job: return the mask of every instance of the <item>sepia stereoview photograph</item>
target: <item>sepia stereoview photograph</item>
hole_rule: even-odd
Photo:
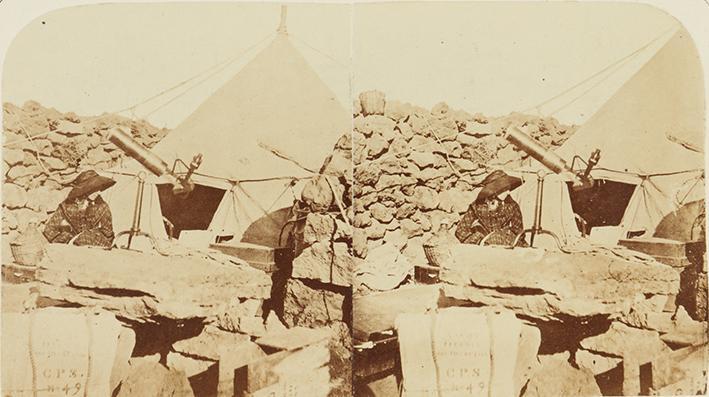
[[[709,60],[708,4],[701,0],[614,2],[526,1],[265,3],[261,2],[121,2],[0,0],[2,67],[2,165],[1,396],[168,397],[526,397],[706,395],[709,366],[705,218],[706,71]]]

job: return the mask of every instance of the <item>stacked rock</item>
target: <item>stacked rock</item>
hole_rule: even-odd
[[[353,225],[352,248],[355,256],[364,259],[375,248],[390,243],[397,247],[411,264],[427,264],[421,245],[438,229],[443,219],[453,228],[474,198],[473,190],[493,168],[513,169],[521,165],[528,156],[503,139],[503,128],[510,123],[523,127],[546,148],[553,148],[563,143],[573,132],[575,128],[562,125],[552,118],[541,118],[514,113],[501,118],[490,118],[453,109],[444,103],[439,103],[429,110],[406,103],[386,99],[383,93],[375,91],[361,93],[354,105],[352,141],[353,177]]]
[[[292,269],[284,286],[282,319],[288,328],[299,326],[314,328],[329,327],[334,332],[329,347],[331,355],[330,374],[334,387],[330,396],[351,396],[351,321],[352,273],[361,259],[355,257],[352,252],[352,202],[351,191],[352,181],[351,138],[347,131],[337,143],[333,153],[326,161],[319,176],[307,182],[302,191],[300,203],[302,211],[295,230],[296,255],[292,263]]]
[[[30,220],[36,219],[41,225],[68,193],[67,183],[75,178],[82,171],[88,169],[103,170],[119,164],[124,158],[123,153],[106,139],[107,131],[114,126],[129,127],[134,137],[145,147],[151,147],[167,134],[167,129],[159,129],[144,121],[134,121],[117,115],[107,114],[96,117],[80,117],[73,113],[62,113],[54,109],[43,107],[32,100],[20,107],[7,103],[3,107],[4,132],[3,155],[4,176],[3,185],[3,234],[6,240],[11,240],[26,227]]]

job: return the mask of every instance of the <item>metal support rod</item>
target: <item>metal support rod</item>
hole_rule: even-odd
[[[117,246],[117,241],[119,237],[127,234],[128,238],[127,245],[121,248],[130,249],[134,237],[139,236],[147,237],[156,251],[162,255],[167,255],[160,251],[153,236],[147,233],[142,231],[140,227],[142,215],[142,208],[145,184],[145,173],[140,173],[138,176],[138,185],[134,207],[132,223],[130,229],[118,233],[114,239],[114,246]]]
[[[142,207],[144,190],[145,182],[142,174],[138,176],[138,180],[139,178],[138,186],[134,208],[133,218],[131,227],[130,231],[128,235],[128,240],[126,248],[130,249],[133,237],[139,233],[140,233],[140,222],[142,214]]]
[[[541,171],[537,173],[537,190],[536,194],[535,207],[532,230],[530,237],[530,246],[534,246],[534,241],[536,234],[538,234],[542,231],[541,224],[542,207],[543,199],[543,194],[544,182],[545,174]]]
[[[543,229],[541,225],[542,219],[543,192],[544,180],[546,173],[544,170],[540,170],[537,174],[537,188],[533,224],[531,228],[521,231],[516,237],[513,243],[512,247],[516,247],[519,243],[525,234],[530,233],[530,242],[529,246],[533,248],[534,244],[535,236],[542,234],[552,236],[560,251],[567,252],[563,247],[557,235],[549,230]]]

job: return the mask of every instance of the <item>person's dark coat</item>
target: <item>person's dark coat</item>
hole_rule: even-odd
[[[47,223],[44,230],[44,235],[50,243],[69,243],[75,236],[74,244],[107,247],[111,247],[114,237],[111,213],[108,204],[99,196],[93,201],[89,201],[85,208],[81,207],[78,201],[68,199],[61,203]]]
[[[458,224],[455,233],[456,238],[462,243],[473,244],[479,244],[485,238],[485,245],[504,245],[508,246],[513,244],[516,237],[523,229],[523,223],[522,214],[519,205],[508,195],[504,201],[503,199],[495,210],[489,210],[486,204],[478,202],[472,203]]]

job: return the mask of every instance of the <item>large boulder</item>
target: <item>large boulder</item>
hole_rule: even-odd
[[[608,356],[620,358],[638,363],[640,365],[650,362],[654,358],[671,351],[671,350],[661,339],[657,331],[646,330],[630,327],[619,322],[613,322],[608,331],[602,334],[583,339],[580,343],[581,347],[591,352],[598,353]]]
[[[47,168],[51,171],[62,170],[66,169],[68,167],[65,162],[58,158],[53,157],[49,157],[47,158],[43,158],[42,160],[44,163],[46,168]]]
[[[601,396],[602,394],[592,372],[585,368],[576,368],[571,365],[569,361],[569,352],[546,356],[539,356],[540,365],[532,374],[524,395],[526,397],[567,396],[585,396],[592,397]]]
[[[67,136],[74,136],[81,135],[84,133],[82,124],[73,122],[68,120],[59,120],[55,131],[59,134]]]
[[[353,173],[354,179],[358,184],[365,185],[374,186],[379,179],[381,172],[377,162],[370,162],[356,166]]]
[[[2,233],[8,233],[12,230],[16,230],[18,226],[18,223],[13,211],[9,211],[5,208],[2,213]]]
[[[194,337],[177,341],[172,346],[172,351],[188,356],[215,361],[219,361],[219,347],[225,345],[235,345],[250,340],[249,336],[221,330],[211,325],[207,325],[200,334]]]
[[[348,321],[344,317],[344,308],[345,296],[337,292],[313,288],[308,286],[301,281],[296,279],[289,279],[286,284],[286,290],[284,302],[283,314],[282,318],[288,327],[300,326],[309,327],[319,327],[324,326],[336,321]]]
[[[439,203],[438,208],[446,212],[461,213],[466,212],[468,207],[473,200],[475,195],[472,191],[464,191],[457,188],[442,190],[439,194]]]
[[[34,211],[45,212],[54,211],[65,198],[65,193],[60,190],[51,189],[50,187],[44,186],[31,190],[27,193],[28,198],[26,206]]]
[[[29,176],[31,178],[42,173],[42,169],[37,165],[26,166],[22,165],[15,165],[6,173],[7,177],[9,181],[25,179]]]
[[[365,117],[361,131],[366,136],[380,135],[389,141],[395,137],[394,128],[396,124],[395,122],[388,118],[380,115],[372,115]]]
[[[9,166],[13,166],[22,163],[24,158],[24,154],[22,150],[14,149],[4,149],[2,155],[3,159]]]
[[[391,222],[394,217],[394,213],[395,211],[391,208],[389,208],[380,202],[376,202],[369,207],[370,212],[372,217],[373,218],[382,223],[387,223]]]
[[[351,285],[350,278],[355,265],[355,258],[349,254],[347,244],[343,243],[331,243],[326,240],[314,243],[303,251],[298,257],[293,260],[292,277],[306,279],[316,280],[320,282],[342,286],[347,286]]]
[[[414,195],[410,198],[410,202],[418,207],[419,209],[430,210],[437,208],[439,204],[439,198],[438,194],[435,190],[428,187],[422,186],[417,186],[414,190]]]
[[[69,138],[65,135],[55,131],[50,133],[45,137],[54,144],[58,145],[62,145],[68,142]]]
[[[301,195],[302,200],[306,203],[313,212],[321,212],[325,211],[333,205],[334,199],[333,190],[325,176],[319,176],[308,181],[303,188]]]
[[[320,241],[325,242],[331,240],[335,233],[335,227],[336,223],[334,218],[326,214],[308,213],[303,230],[303,237],[305,245],[310,245]]]
[[[409,116],[412,111],[412,106],[409,104],[394,100],[390,100],[386,102],[384,110],[384,116],[398,122],[400,120],[404,119]]]
[[[355,271],[354,277],[357,285],[360,286],[365,285],[369,290],[381,291],[390,290],[396,288],[406,277],[412,271],[413,266],[408,260],[400,251],[400,247],[394,242],[387,242],[385,244],[370,250],[365,261],[361,262]]]
[[[389,146],[389,142],[382,135],[378,134],[373,134],[369,139],[367,143],[368,151],[368,159],[376,159],[385,152],[386,152]]]
[[[436,160],[436,156],[431,152],[426,152],[414,151],[409,154],[408,158],[421,169],[433,166]]]
[[[117,397],[125,397],[141,395],[146,396],[181,396],[188,397],[195,396],[185,373],[174,369],[169,369],[158,363],[146,361],[140,361],[135,365],[131,366],[129,371],[125,378],[121,381],[118,391],[113,394]]]
[[[11,183],[5,183],[2,188],[3,205],[8,208],[12,209],[21,208],[25,206],[27,202],[27,194],[24,188]]]

